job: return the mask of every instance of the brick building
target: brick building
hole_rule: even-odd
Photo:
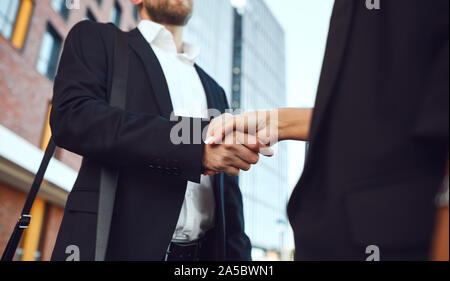
[[[102,22],[113,22],[125,30],[134,28],[138,20],[137,9],[127,0],[69,0],[50,0],[0,0],[0,253],[2,253],[19,215],[34,175],[37,170],[50,135],[48,117],[52,95],[52,81],[55,75],[64,39],[71,27],[77,22],[87,19]],[[31,212],[32,220],[30,226],[25,232],[15,259],[20,260],[49,260],[63,213],[65,201],[74,181],[82,159],[70,152],[59,149],[55,155],[46,174],[44,183]]]

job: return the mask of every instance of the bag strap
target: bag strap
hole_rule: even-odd
[[[50,140],[45,152],[44,156],[33,182],[28,195],[21,214],[15,226],[12,234],[2,255],[1,261],[12,261],[21,238],[24,230],[29,226],[31,219],[30,211],[38,192],[44,177],[46,171],[50,161],[56,149],[56,145],[52,137]]]
[[[119,170],[117,167],[107,166],[104,165],[101,169],[100,188],[97,221],[95,257],[95,261],[104,261],[106,256],[114,207],[116,193],[119,175]],[[110,105],[121,109],[125,109],[126,103],[127,81],[128,76],[129,60],[127,34],[116,28],[113,74],[112,87],[110,97]]]
[[[101,171],[98,213],[96,239],[95,260],[102,261],[105,259],[108,242],[116,192],[118,181],[119,169],[115,167],[109,167],[103,166]],[[32,184],[21,214],[18,221],[15,226],[12,234],[2,255],[1,261],[12,261],[24,230],[29,226],[31,219],[30,212],[43,180],[46,171],[50,161],[55,153],[56,147],[53,137],[51,137],[40,166]],[[113,75],[113,80],[110,98],[110,105],[118,108],[125,109],[127,84],[129,61],[127,35],[116,27]]]

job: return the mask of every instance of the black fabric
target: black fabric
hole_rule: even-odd
[[[292,195],[288,207],[288,214],[295,233],[296,260],[363,260],[367,257],[365,248],[370,245],[379,245],[382,260],[424,260],[428,258],[433,226],[436,213],[434,199],[444,176],[448,149],[449,91],[448,47],[449,17],[449,1],[401,0],[381,2],[381,10],[368,10],[363,0],[336,0],[332,17],[327,47],[310,134],[311,143],[304,172]]]
[[[187,181],[200,182],[204,143],[174,145],[170,139],[170,132],[177,122],[169,119],[172,109],[168,87],[160,65],[152,49],[137,28],[128,33],[130,68],[128,79],[126,111],[109,106],[107,102],[111,83],[114,46],[114,28],[110,25],[84,21],[73,27],[66,40],[54,86],[54,96],[50,121],[53,135],[58,146],[83,156],[82,166],[73,189],[69,197],[51,260],[66,260],[66,246],[75,245],[79,247],[81,260],[94,260],[98,196],[101,165],[120,166],[120,171],[106,260],[147,260],[162,261],[175,229],[185,194]],[[251,246],[248,238],[245,234],[243,214],[234,209],[242,210],[241,195],[236,181],[224,175],[218,175],[214,181],[217,211],[216,227],[212,230],[214,243],[209,247],[211,260],[249,260]],[[206,92],[209,107],[224,111],[228,106],[224,92],[220,86],[200,68],[196,66]],[[207,121],[191,118],[191,129],[200,122],[202,130],[208,125]],[[227,237],[240,240],[239,249],[232,248],[238,243],[228,243]],[[194,138],[193,130],[189,135]]]
[[[208,241],[210,238],[210,234],[206,233],[203,237],[195,241],[188,243],[183,243],[171,242],[167,250],[167,255],[166,253],[165,261],[181,262],[197,261],[206,261],[210,260],[210,256],[208,254],[210,245],[211,245]]]

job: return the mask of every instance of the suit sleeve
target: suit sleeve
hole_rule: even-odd
[[[448,27],[445,33],[446,39],[438,51],[432,64],[432,66],[425,90],[419,103],[413,134],[416,136],[424,138],[436,139],[448,142],[449,136],[449,52]]]
[[[230,261],[251,261],[251,243],[249,238],[245,232],[245,224],[243,208],[243,201],[242,196],[238,182],[238,178],[224,175],[224,200],[226,232],[226,258]],[[223,92],[224,105],[225,103],[228,108],[228,102],[225,93]]]
[[[174,173],[190,181],[199,182],[201,174],[203,144],[184,144],[176,145],[170,140],[171,132],[178,122],[171,121],[157,115],[143,114],[127,111],[112,107],[107,103],[108,67],[107,49],[102,36],[102,31],[109,31],[104,26],[88,21],[84,21],[74,26],[66,39],[57,75],[54,84],[54,94],[50,121],[53,137],[58,146],[88,158],[101,162],[118,166],[135,165],[147,165],[158,166],[158,169],[173,169]],[[193,130],[193,122],[200,122],[203,129],[206,123],[198,119],[190,118],[191,125],[189,130]]]
[[[243,204],[242,195],[238,183],[238,178],[224,175],[224,187],[225,206],[226,239],[226,258],[230,261],[251,261],[251,243],[249,238],[245,232],[245,223],[243,211]]]

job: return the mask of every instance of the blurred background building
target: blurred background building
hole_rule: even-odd
[[[238,1],[233,14],[234,21],[232,85],[232,107],[243,111],[262,110],[269,110],[286,106],[285,43],[285,35],[283,29],[263,0],[248,0],[246,1]],[[290,192],[288,185],[288,158],[287,144],[283,143],[275,147],[276,153],[273,158],[261,157],[260,163],[246,173],[241,173],[240,184],[244,197],[244,207],[246,223],[246,231],[251,238],[254,249],[253,254],[254,259],[289,259],[293,248],[292,234],[286,215],[286,207]]]
[[[52,82],[55,75],[64,39],[73,24],[86,19],[101,22],[113,22],[124,30],[129,30],[135,27],[139,20],[137,9],[127,0],[70,0],[66,6],[66,0],[0,0],[0,252],[2,252],[20,213],[33,177],[36,172],[51,134],[48,121],[52,95]],[[269,109],[286,105],[285,75],[284,32],[275,18],[262,0],[250,0],[244,9],[234,9],[228,0],[195,0],[194,16],[186,29],[186,40],[199,46],[201,50],[199,64],[218,81],[225,90],[233,107],[245,109]],[[293,246],[292,237],[285,214],[288,195],[286,147],[281,145],[277,147],[277,156],[273,159],[262,159],[261,164],[248,173],[241,173],[240,182],[244,198],[246,229],[254,246],[253,256],[256,260],[273,259],[289,259]],[[60,148],[56,153],[45,176],[45,180],[31,213],[33,218],[29,228],[25,231],[16,260],[49,260],[61,219],[66,198],[74,183],[82,158]]]
[[[233,16],[232,18],[233,9],[229,1],[225,0],[194,0],[194,13],[189,23],[184,32],[184,40],[200,47],[201,54],[197,63],[208,73],[213,76],[216,81],[222,86],[227,94],[230,94],[231,84],[232,51],[231,53],[233,30]]]

